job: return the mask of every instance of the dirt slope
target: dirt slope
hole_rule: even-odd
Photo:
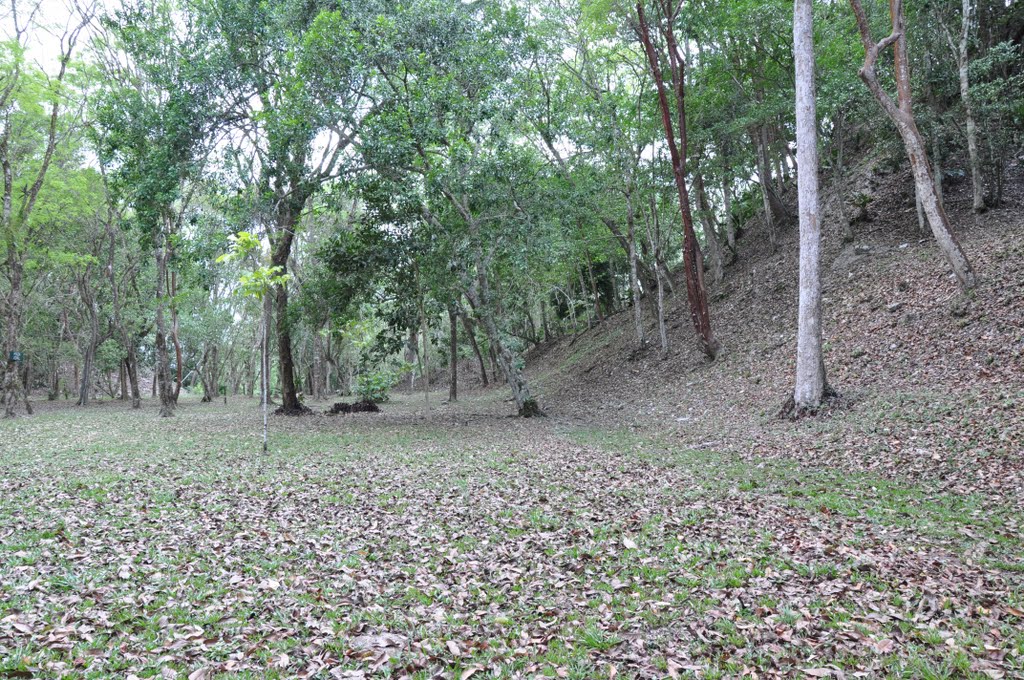
[[[795,423],[779,421],[775,415],[790,390],[794,363],[798,265],[797,226],[785,228],[776,253],[769,253],[758,225],[750,225],[740,242],[740,258],[712,292],[712,322],[725,350],[719,361],[708,365],[697,352],[687,313],[684,286],[668,300],[671,352],[663,362],[654,347],[636,357],[632,311],[621,312],[576,338],[566,337],[536,349],[527,361],[546,409],[557,414],[652,430],[674,430],[685,445],[737,452],[755,459],[783,456],[816,466],[839,466],[891,476],[934,481],[947,491],[978,492],[1021,506],[1024,434],[1024,168],[1011,167],[1006,206],[977,217],[972,214],[967,183],[947,187],[947,206],[961,242],[981,278],[977,291],[965,300],[929,235],[918,232],[909,170],[883,174],[878,163],[864,162],[853,174],[846,193],[871,192],[870,222],[855,225],[856,241],[843,244],[833,195],[824,202],[825,337],[828,378],[843,396],[825,415]],[[647,336],[657,342],[655,321],[648,311]]]

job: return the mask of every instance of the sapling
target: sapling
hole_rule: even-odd
[[[282,266],[265,264],[269,261],[270,256],[258,236],[250,232],[242,231],[229,237],[232,249],[217,258],[217,263],[238,262],[250,262],[253,268],[248,271],[243,270],[238,279],[238,286],[233,293],[256,299],[262,303],[270,291],[276,286],[285,286],[291,275],[284,273]],[[262,322],[261,363],[263,431],[263,453],[267,453],[268,445],[269,364],[269,322],[266,305],[262,304]]]

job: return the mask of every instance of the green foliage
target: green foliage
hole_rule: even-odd
[[[355,392],[358,397],[378,403],[388,402],[390,391],[401,378],[403,374],[407,373],[408,369],[400,370],[387,367],[359,374],[356,378]]]
[[[231,249],[217,258],[218,263],[238,262],[251,259],[256,265],[250,270],[241,272],[238,278],[237,294],[252,297],[261,301],[274,287],[285,285],[290,278],[290,274],[284,273],[282,266],[260,264],[261,259],[265,259],[262,254],[263,246],[260,240],[255,234],[243,231],[230,236]]]

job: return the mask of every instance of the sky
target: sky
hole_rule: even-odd
[[[18,25],[24,28],[31,17],[31,22],[26,29],[23,41],[28,60],[51,74],[55,72],[59,64],[61,37],[81,20],[83,10],[95,16],[111,4],[112,0],[12,0],[4,0],[0,13],[0,39],[5,41],[15,38],[16,15]],[[79,41],[75,49],[78,56],[82,55],[88,41],[88,33],[98,30],[98,21],[94,18],[93,23]]]

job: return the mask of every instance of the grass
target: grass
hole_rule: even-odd
[[[669,440],[626,432],[493,418],[460,421],[460,411],[437,410],[425,419],[419,401],[399,398],[381,417],[274,419],[270,452],[259,455],[258,417],[251,402],[183,406],[174,419],[159,420],[152,406],[134,414],[117,404],[49,410],[34,418],[0,422],[0,655],[0,675],[93,678],[199,673],[196,677],[434,677],[441,671],[456,677],[605,677],[733,677],[748,667],[785,674],[825,665],[874,677],[987,677],[1024,673],[1020,537],[1007,529],[1020,522],[1011,509],[898,481],[804,469],[778,461],[753,466],[715,452],[678,450]],[[460,408],[471,411],[488,404],[468,402]]]

